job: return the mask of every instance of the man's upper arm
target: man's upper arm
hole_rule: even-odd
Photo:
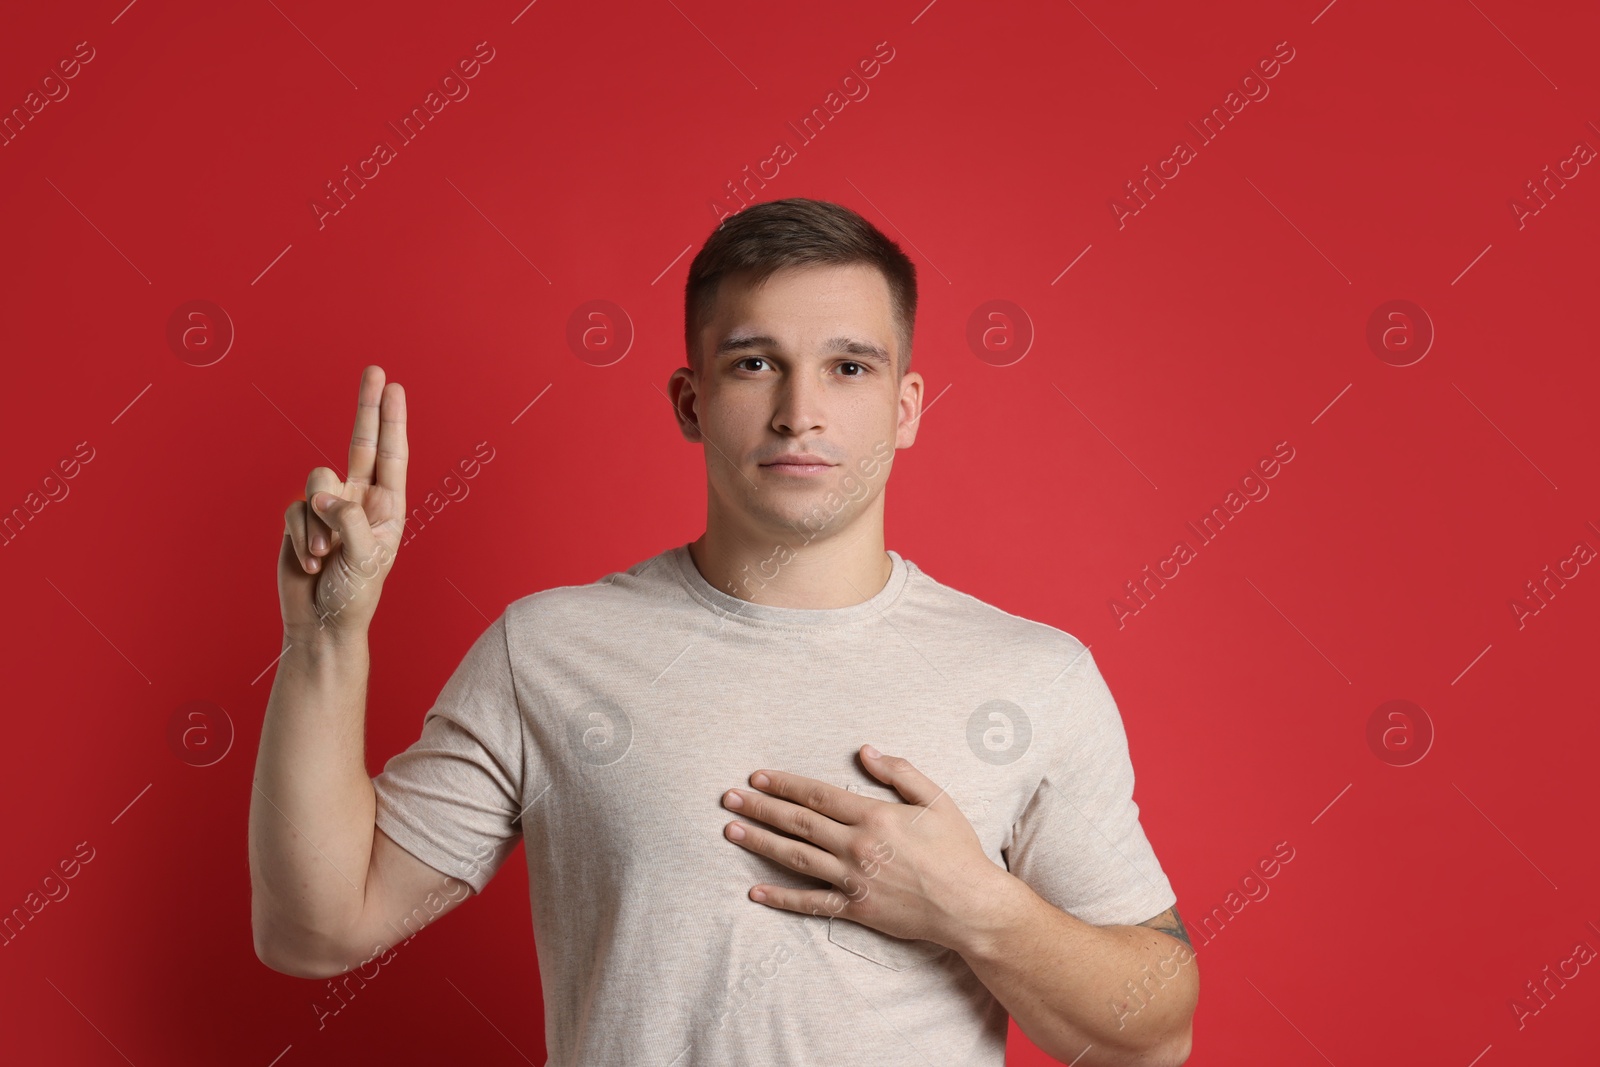
[[[1176,905],[1176,896],[1140,824],[1138,805],[1133,801],[1134,772],[1119,710],[1090,652],[1079,645],[1068,657],[1077,657],[1057,685],[1063,687],[1063,720],[1054,724],[1055,745],[1036,792],[1014,826],[1011,846],[1005,851],[1008,869],[1054,906],[1092,925],[1140,924],[1141,917],[1152,916]]]
[[[1168,934],[1181,942],[1192,950],[1192,943],[1175,905],[1155,917],[1135,925],[1147,927]]]
[[[398,846],[410,861],[430,867],[441,880],[447,877],[469,886],[473,894],[482,891],[521,836],[524,754],[523,724],[510,659],[507,613],[502,613],[471,645],[425,716],[420,737],[409,747],[388,760],[382,772],[374,778],[376,826],[390,840],[374,842],[374,860],[385,859],[385,866],[407,873],[406,888],[426,882],[429,876],[388,851]]]
[[[441,872],[411,855],[380,829],[375,827],[361,914],[334,951],[336,957],[318,960],[303,972],[306,977],[328,977],[349,972],[375,958],[387,960],[386,952],[449,912],[471,895],[466,884]]]

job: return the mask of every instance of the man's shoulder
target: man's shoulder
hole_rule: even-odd
[[[651,603],[668,604],[674,584],[670,572],[672,548],[619,571],[613,571],[591,581],[549,587],[522,596],[510,602],[505,609],[506,626],[513,632],[533,626],[547,629],[581,621],[590,625],[619,610],[640,611]]]
[[[923,600],[940,616],[948,620],[954,629],[976,638],[991,639],[1000,646],[1014,648],[1020,654],[1076,657],[1086,650],[1086,645],[1073,634],[1049,623],[1010,612],[995,604],[932,578],[924,573],[920,574]]]

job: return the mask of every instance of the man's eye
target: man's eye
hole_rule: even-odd
[[[864,376],[870,369],[865,365],[856,361],[844,361],[839,366],[855,368],[858,373],[847,374],[846,377],[857,377]],[[753,362],[759,362],[764,364],[767,362],[764,357],[753,356],[741,358],[734,366],[738,368],[747,368],[747,365]]]

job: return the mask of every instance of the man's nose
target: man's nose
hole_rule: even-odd
[[[773,419],[773,429],[792,435],[823,429],[822,395],[823,383],[811,381],[807,375],[802,374],[790,378],[782,387]]]

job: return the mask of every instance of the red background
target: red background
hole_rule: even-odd
[[[589,582],[699,534],[705,517],[702,454],[679,438],[662,391],[682,352],[682,282],[730,181],[786,139],[797,154],[758,195],[831,198],[858,209],[914,255],[923,285],[915,358],[933,401],[891,484],[888,543],[943,582],[1088,641],[1125,715],[1145,827],[1177,890],[1203,966],[1192,1064],[1541,1064],[1590,1058],[1600,979],[1585,968],[1520,1025],[1511,1002],[1582,943],[1600,948],[1600,876],[1592,841],[1597,577],[1588,565],[1521,624],[1510,602],[1581,543],[1600,547],[1592,322],[1600,179],[1588,165],[1520,225],[1510,202],[1582,142],[1600,148],[1594,5],[1470,3],[977,4],[509,3],[316,5],[297,0],[238,5],[111,2],[18,7],[0,41],[0,107],[10,111],[84,39],[96,55],[0,154],[6,213],[1,508],[22,507],[81,441],[94,456],[0,551],[8,715],[0,803],[8,817],[0,909],[14,909],[84,840],[95,856],[0,954],[6,1045],[22,1063],[542,1062],[542,1012],[520,852],[482,898],[412,944],[319,1032],[315,983],[266,970],[251,951],[246,833],[256,741],[281,637],[274,576],[285,507],[321,463],[343,472],[360,368],[375,361],[408,388],[413,504],[487,440],[496,458],[407,545],[376,619],[367,735],[370,770],[407,745],[460,654],[509,600],[552,585]],[[1295,455],[1213,543],[1121,626],[1107,604],[1284,440]],[[319,229],[310,203],[483,40],[495,56],[424,132]],[[1366,341],[1373,311],[1397,298],[1418,304],[1437,334],[1422,360],[1396,367]],[[568,346],[568,316],[595,298],[623,308],[634,338],[616,363]],[[210,366],[166,338],[169,318],[190,299],[218,304],[237,336]],[[973,312],[992,298],[1013,302],[1035,337],[1011,365],[966,341]],[[895,56],[809,145],[789,130],[884,40]],[[1189,130],[1284,40],[1295,54],[1210,145]],[[1121,227],[1108,203],[1182,137],[1198,155]],[[210,766],[191,766],[168,729],[189,701],[217,704],[196,744],[232,745]],[[1419,762],[1420,715],[1374,747],[1368,721],[1395,698],[1418,704],[1435,737]],[[1229,896],[1280,841],[1295,849],[1258,901]],[[1044,1062],[1013,1028],[1013,1061]]]

